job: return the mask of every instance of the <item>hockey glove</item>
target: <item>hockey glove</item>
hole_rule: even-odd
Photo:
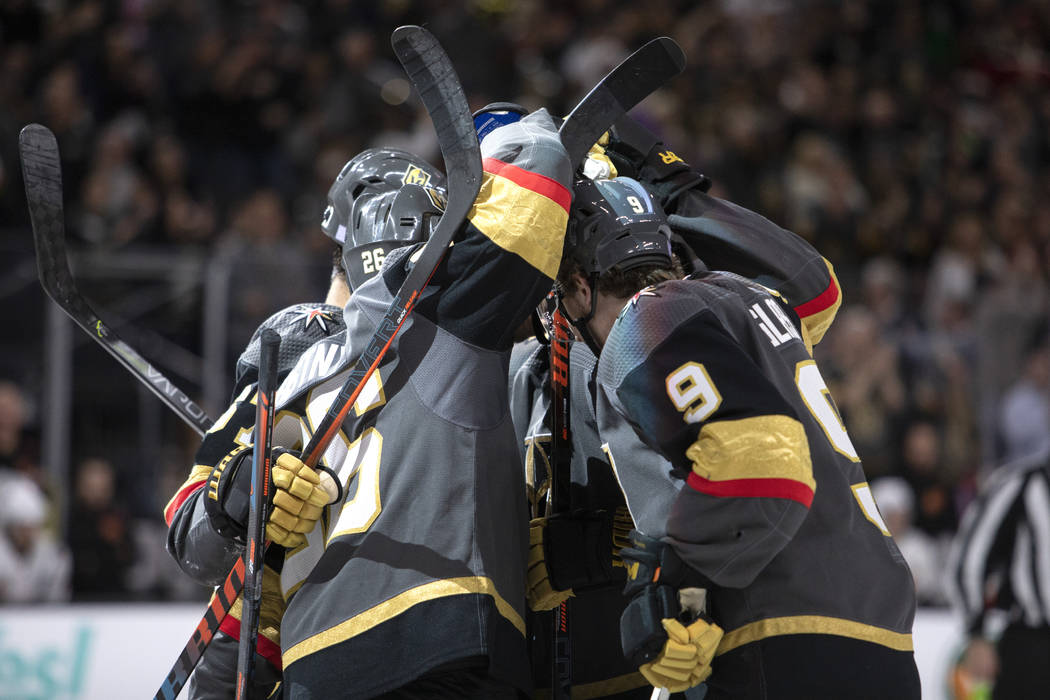
[[[294,548],[306,542],[305,534],[311,531],[327,505],[341,499],[341,489],[328,468],[310,469],[294,454],[284,449],[275,449],[271,465],[272,495],[267,511],[266,537],[279,546]],[[240,541],[244,541],[250,505],[252,447],[240,447],[229,454],[212,470],[205,499],[205,508],[212,525],[218,533]]]
[[[665,687],[672,692],[680,692],[701,684],[711,673],[711,662],[723,635],[722,629],[701,614],[702,603],[683,608],[681,598],[701,590],[693,588],[678,590],[686,578],[687,568],[668,545],[634,531],[631,535],[632,547],[621,550],[621,555],[628,572],[628,582],[624,593],[633,597],[621,616],[621,641],[625,655],[654,687]]]
[[[658,137],[631,117],[624,115],[610,130],[608,144],[605,148],[606,153],[621,175],[632,177],[642,182],[656,197],[667,214],[675,213],[675,205],[679,196],[684,192],[693,189],[705,192],[711,188],[711,180],[693,169],[681,158],[663,144]]]
[[[622,581],[622,564],[618,552],[633,524],[624,506],[614,511],[577,512],[569,515],[535,519],[530,523],[530,549],[528,566],[527,597],[531,610],[538,611],[553,609],[575,592]]]
[[[582,165],[583,176],[592,179],[609,179],[617,177],[618,171],[606,152],[606,147],[609,141],[609,136],[607,131],[590,150]]]

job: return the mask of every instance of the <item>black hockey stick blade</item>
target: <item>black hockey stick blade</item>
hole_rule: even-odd
[[[278,359],[280,336],[276,331],[268,328],[262,331],[260,338],[259,382],[257,388],[256,417],[253,441],[252,483],[244,560],[245,576],[238,654],[236,700],[245,700],[248,696],[254,672],[262,592],[265,539],[265,510],[270,499],[271,483],[272,433],[274,421],[274,398],[277,387]]]
[[[410,25],[397,28],[392,35],[392,46],[434,123],[447,174],[448,197],[444,213],[391,303],[366,347],[351,369],[347,378],[304,450],[303,461],[311,467],[315,466],[324,450],[338,431],[364,385],[377,367],[441,261],[454,235],[466,217],[480,190],[482,171],[480,148],[468,103],[451,61],[433,36],[421,27]]]
[[[453,64],[443,49],[430,32],[418,26],[409,25],[396,28],[391,37],[392,47],[424,105],[435,127],[449,185],[447,214],[438,224],[457,229],[477,196],[482,176],[482,166],[477,136],[468,104]],[[453,184],[457,185],[458,192],[453,191]],[[453,208],[453,196],[458,198]]]
[[[577,105],[566,118],[559,132],[562,143],[567,151],[574,170],[580,166],[589,150],[598,140],[620,117],[669,80],[681,73],[685,65],[685,56],[678,43],[668,37],[659,37],[647,43],[625,59],[602,79]]]
[[[206,432],[213,422],[201,408],[106,325],[78,291],[70,270],[66,253],[61,167],[57,142],[52,132],[41,124],[29,124],[20,131],[19,144],[25,188],[36,251],[40,282],[47,295],[89,335],[152,391],[181,418],[200,434]]]

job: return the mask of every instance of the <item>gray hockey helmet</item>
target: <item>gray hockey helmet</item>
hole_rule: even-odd
[[[647,265],[671,266],[671,230],[660,206],[640,183],[628,176],[604,180],[578,179],[574,184],[573,199],[566,236],[566,253],[578,262],[588,276],[599,276],[613,268],[625,270]]]
[[[426,240],[445,206],[445,177],[439,170],[414,154],[391,148],[374,148],[365,150],[347,162],[328,191],[328,203],[321,222],[323,232],[341,246],[343,266],[352,290],[378,272],[387,253],[395,248]]]

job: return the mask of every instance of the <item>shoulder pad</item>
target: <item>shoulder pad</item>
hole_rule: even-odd
[[[304,351],[316,342],[345,330],[343,310],[338,307],[322,303],[301,303],[286,308],[270,317],[259,326],[237,362],[235,378],[235,393],[247,383],[255,383],[257,375],[259,358],[260,336],[263,329],[271,329],[277,332],[281,337],[278,361],[278,380],[283,379],[294,366]]]

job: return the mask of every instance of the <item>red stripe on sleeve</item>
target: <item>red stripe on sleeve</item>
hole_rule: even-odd
[[[264,635],[260,634],[257,638],[257,652],[273,665],[277,670],[282,670],[283,666],[280,647]],[[241,621],[231,614],[227,614],[220,625],[220,630],[235,640],[240,641],[240,633]]]
[[[191,495],[204,486],[207,480],[204,480],[184,486],[171,500],[165,510],[164,514],[166,525],[170,527],[175,514],[182,505]]]
[[[549,198],[568,212],[571,204],[572,193],[565,187],[553,179],[492,158],[485,158],[483,162],[485,171],[505,178],[529,190]]]
[[[840,298],[840,292],[833,276],[829,280],[828,286],[820,295],[809,301],[799,305],[794,308],[800,319],[802,319],[831,307]]]
[[[687,478],[687,484],[698,492],[717,497],[770,498],[783,498],[793,500],[809,508],[814,496],[813,490],[800,482],[789,479],[743,479],[720,481],[712,481],[699,476],[692,471]]]

